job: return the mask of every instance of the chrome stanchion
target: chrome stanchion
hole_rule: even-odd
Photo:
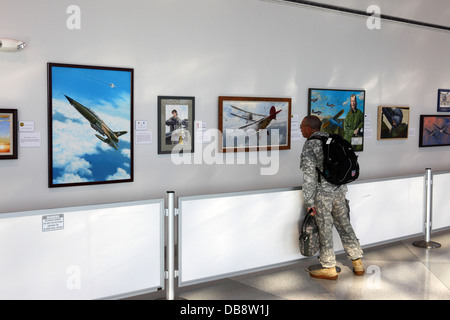
[[[174,228],[175,206],[175,195],[173,191],[168,191],[167,194],[168,201],[167,218],[167,254],[166,258],[167,268],[167,277],[166,300],[175,300],[175,243],[174,239],[175,235]]]
[[[413,245],[418,247],[430,249],[442,247],[439,243],[434,242],[430,240],[431,236],[432,222],[432,183],[433,185],[431,169],[426,167],[425,180],[425,221],[424,230],[425,228],[424,240],[417,241],[413,242]]]
[[[175,217],[177,214],[175,207],[175,191],[167,191],[167,204],[166,215],[167,219],[166,226],[167,238],[165,263],[166,263],[165,277],[166,283],[166,296],[165,300],[187,300],[180,297],[176,297],[175,293],[176,287],[175,279],[177,276],[178,270],[176,270],[175,261]],[[164,300],[163,298],[157,300]]]

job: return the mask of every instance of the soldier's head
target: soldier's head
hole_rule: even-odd
[[[319,118],[317,116],[311,115],[309,116],[304,117],[300,126],[301,131],[303,136],[304,137],[308,139],[314,132],[319,131],[321,126],[321,122]]]

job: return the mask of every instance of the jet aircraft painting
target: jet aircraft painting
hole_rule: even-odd
[[[90,122],[90,126],[102,135],[95,134],[96,137],[116,150],[120,147],[118,145],[119,141],[118,137],[127,133],[127,131],[114,131],[110,129],[98,115],[96,115],[94,111],[84,106],[75,100],[65,95],[66,98],[69,102],[84,118]]]

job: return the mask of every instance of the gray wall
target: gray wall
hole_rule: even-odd
[[[365,18],[277,2],[258,0],[131,0],[62,1],[58,0],[0,0],[0,37],[20,39],[29,45],[19,53],[0,53],[0,108],[18,108],[20,120],[35,120],[35,130],[42,135],[41,148],[19,148],[19,160],[0,160],[0,189],[2,196],[1,213],[8,212],[164,197],[167,190],[173,190],[180,196],[298,186],[302,184],[302,175],[299,169],[299,156],[304,140],[292,142],[291,149],[279,151],[279,169],[275,175],[260,175],[261,164],[210,164],[174,165],[169,155],[157,155],[157,95],[187,95],[196,97],[196,119],[206,122],[208,130],[218,126],[218,95],[292,97],[292,112],[301,118],[307,114],[308,87],[366,89],[366,113],[371,115],[372,138],[366,137],[363,152],[359,153],[362,172],[360,179],[374,179],[420,173],[429,167],[436,171],[449,170],[450,147],[418,148],[419,114],[436,114],[437,89],[450,89],[450,33],[383,21],[379,30],[368,30]],[[134,120],[148,120],[154,143],[147,145],[135,145],[134,160],[134,182],[128,183],[48,189],[47,184],[47,62],[53,62],[135,68]],[[379,105],[411,106],[410,128],[415,129],[415,135],[406,140],[380,141],[376,140],[376,118]],[[449,4],[437,1],[430,7],[424,7],[425,1],[408,2],[408,18],[436,20],[431,22],[444,24],[448,22]],[[81,30],[69,30],[65,22],[71,15],[65,12],[72,3],[81,8]],[[369,1],[379,5],[385,14],[401,14],[398,6],[390,5],[386,1]],[[341,2],[355,7],[354,0]],[[245,155],[236,155],[240,159],[245,159]]]

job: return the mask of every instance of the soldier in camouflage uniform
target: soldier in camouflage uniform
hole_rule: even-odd
[[[319,230],[320,248],[320,256],[319,260],[322,266],[322,269],[310,271],[311,277],[334,280],[338,278],[335,266],[336,265],[335,254],[333,248],[333,234],[332,229],[334,224],[340,236],[344,249],[353,263],[353,270],[356,275],[364,275],[364,270],[361,260],[363,252],[361,248],[358,240],[350,223],[349,214],[349,207],[345,196],[347,189],[346,185],[337,186],[328,182],[323,178],[319,184],[316,167],[323,171],[323,161],[322,140],[313,139],[308,141],[304,144],[301,156],[300,168],[304,174],[303,191],[304,199],[308,212],[312,209],[312,214],[315,218]],[[314,135],[323,135],[328,136],[328,133],[320,131],[321,122],[319,118],[315,116],[308,116],[304,118],[300,127],[303,135],[307,139]]]

